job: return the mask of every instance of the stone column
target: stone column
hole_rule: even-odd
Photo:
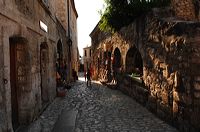
[[[197,19],[195,13],[195,8],[193,0],[171,0],[172,7],[175,13],[175,16],[181,19],[185,20],[189,20],[193,21]]]

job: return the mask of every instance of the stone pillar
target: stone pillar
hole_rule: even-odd
[[[195,8],[193,0],[171,0],[172,7],[174,10],[176,18],[177,17],[184,20],[189,20],[193,21],[197,19],[195,13]]]

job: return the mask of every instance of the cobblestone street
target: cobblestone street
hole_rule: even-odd
[[[35,132],[37,131],[48,132],[52,131],[56,122],[59,118],[59,116],[62,117],[62,110],[69,110],[73,109],[77,111],[74,129],[75,132],[91,132],[95,131],[102,132],[124,132],[128,131],[135,132],[174,132],[178,130],[170,126],[156,117],[145,108],[136,102],[131,98],[125,95],[119,91],[110,89],[97,83],[92,82],[92,87],[87,87],[82,77],[80,80],[74,84],[72,88],[68,92],[66,97],[62,98],[56,98],[55,100],[45,111],[34,123],[30,125],[27,131]],[[60,132],[59,128],[55,131]]]

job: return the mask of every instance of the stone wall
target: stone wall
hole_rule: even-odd
[[[37,0],[20,1],[16,0],[4,0],[0,2],[0,50],[2,55],[0,57],[0,113],[0,131],[2,132],[13,131],[12,116],[12,110],[14,106],[12,106],[11,95],[12,92],[11,87],[11,69],[13,66],[10,62],[10,49],[11,45],[16,43],[11,43],[10,38],[16,38],[18,43],[22,43],[18,39],[22,39],[26,41],[22,44],[27,48],[22,52],[27,61],[20,61],[23,66],[25,70],[21,70],[22,74],[27,71],[25,78],[21,78],[27,84],[23,85],[17,85],[18,87],[17,100],[18,98],[18,116],[20,125],[25,125],[29,123],[35,119],[38,115],[46,106],[49,103],[55,98],[56,94],[56,72],[57,46],[57,42],[62,39],[64,45],[64,50],[67,55],[64,55],[66,61],[68,61],[68,47],[66,43],[67,42],[66,31],[62,26],[58,27],[59,21],[56,20],[55,15],[52,8],[47,8],[41,1]],[[46,53],[45,66],[44,70],[45,74],[45,79],[42,80],[41,63],[41,48],[45,48],[47,52]],[[48,31],[46,32],[42,30],[39,24],[40,20],[47,25]],[[7,83],[3,83],[3,79],[7,79]],[[45,96],[46,97],[45,101],[41,99]],[[17,54],[17,59],[21,59],[18,55]],[[41,87],[44,83],[45,87]]]
[[[99,43],[99,47],[101,47],[105,44],[110,44],[111,49],[107,49],[114,53],[115,48],[119,48],[122,56],[122,68],[121,72],[124,73],[126,53],[132,47],[136,47],[139,51],[143,60],[143,74],[144,88],[148,90],[148,100],[145,96],[141,96],[146,92],[139,92],[141,87],[137,86],[128,79],[126,78],[118,78],[118,88],[121,89],[141,102],[146,105],[147,108],[155,113],[160,117],[178,127],[180,131],[200,131],[200,125],[197,123],[200,118],[199,114],[200,112],[199,84],[199,76],[200,74],[198,68],[200,67],[199,36],[199,30],[200,24],[198,23],[177,20],[171,16],[163,18],[151,13],[145,17],[139,18],[134,22],[128,26],[123,28],[117,33],[116,33],[109,38],[104,39]],[[94,52],[101,52],[100,50],[94,50]],[[164,14],[170,14],[169,12]],[[141,97],[145,97],[142,100]]]
[[[65,29],[67,30],[68,28],[67,29],[68,25],[67,13],[68,13],[66,6],[67,8],[67,1],[65,0],[60,0],[58,1],[57,1],[55,5],[56,9],[56,15],[57,15],[59,20],[62,24]]]
[[[67,61],[66,67],[67,65],[67,74],[68,72],[67,78],[67,80],[69,83],[72,75],[70,74],[71,72],[71,65],[69,55],[69,46],[67,42],[68,37],[67,39],[66,35],[65,37],[66,31],[63,26],[58,20],[57,23],[57,33],[59,37],[61,42],[62,42],[63,50],[63,58],[66,63]],[[57,43],[58,45],[58,42]],[[56,57],[56,54],[55,55]]]
[[[121,82],[117,84],[116,88],[119,89],[126,94],[130,96],[144,106],[147,104],[148,100],[149,92],[147,88],[143,84],[138,82],[128,75],[119,74],[117,78]]]
[[[60,1],[56,1],[55,8],[56,6],[56,15],[61,23],[65,29],[68,36],[71,40],[72,41],[71,50],[71,65],[67,65],[71,68],[69,69],[75,69],[75,71],[78,71],[79,61],[78,45],[77,38],[77,19],[78,15],[75,8],[74,1],[75,0],[58,0]],[[71,76],[72,78],[72,71],[69,71],[69,73]],[[69,15],[68,12],[68,6],[69,8]],[[68,19],[68,14],[70,18]]]
[[[72,41],[72,69],[73,69],[77,72],[78,72],[79,62],[79,55],[78,48],[77,33],[77,18],[78,16],[75,8],[74,1],[75,0],[70,0],[70,9],[71,7],[70,12],[70,32],[72,33],[70,33]]]
[[[145,61],[144,72],[144,79],[145,83],[149,88],[150,94],[148,107],[152,110],[156,110],[157,114],[164,119],[178,123],[179,129],[182,131],[191,131],[194,126],[192,123],[195,119],[189,117],[194,113],[193,100],[195,100],[194,94],[193,79],[194,76],[199,76],[198,70],[193,67],[192,65],[199,67],[199,63],[194,64],[189,61],[193,58],[197,58],[193,54],[193,50],[196,49],[192,44],[192,40],[197,41],[194,43],[199,43],[198,38],[199,30],[194,30],[200,26],[198,23],[192,23],[171,21],[169,22],[168,20],[160,21],[149,19],[151,21],[147,21],[151,24],[146,28],[147,33],[149,34],[147,40],[151,43],[146,43],[149,45],[145,45],[147,55],[146,53],[147,60]],[[157,28],[152,25],[160,25]],[[195,127],[199,129],[199,125],[196,125]],[[195,75],[190,71],[195,71]]]
[[[197,20],[198,16],[197,17],[197,12],[195,15],[195,9],[196,7],[194,6],[200,6],[195,4],[197,3],[194,1],[198,1],[196,0],[172,0],[171,3],[172,1],[172,6],[174,10],[175,14],[178,18],[180,18],[184,20]]]

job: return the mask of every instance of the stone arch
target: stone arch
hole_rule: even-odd
[[[28,105],[27,103],[29,102],[26,102],[29,97],[29,92],[31,91],[30,80],[30,61],[28,49],[28,41],[26,38],[19,36],[13,36],[9,38],[10,56],[10,74],[11,94],[11,101],[12,117],[12,121],[13,129],[15,130],[21,125],[26,123],[31,120],[29,115],[28,114],[26,109],[23,107]]]
[[[57,43],[57,67],[58,69],[57,70],[59,71],[63,62],[63,45],[60,39],[59,39]]]
[[[112,69],[115,71],[119,71],[122,65],[122,58],[121,53],[119,49],[120,48],[115,48],[113,55],[112,65]]]
[[[63,52],[63,45],[60,39],[59,39],[57,43],[57,53],[61,55],[64,53]],[[62,57],[63,56],[61,56],[61,57]]]
[[[42,42],[40,45],[40,69],[41,85],[40,83],[41,87],[41,96],[42,106],[44,107],[46,104],[47,103],[49,102],[49,97],[50,99],[49,95],[48,84],[48,71],[49,55],[49,49],[47,43],[48,42]]]
[[[127,51],[126,58],[125,67],[126,73],[130,73],[129,74],[133,73],[137,73],[141,75],[143,75],[143,62],[142,57],[138,49],[134,47],[132,47]]]
[[[112,79],[111,74],[112,70],[111,69],[111,58],[112,54],[111,51],[108,51],[107,57],[108,55],[107,60],[107,66],[108,74],[107,72],[108,80],[109,81],[113,80]]]

